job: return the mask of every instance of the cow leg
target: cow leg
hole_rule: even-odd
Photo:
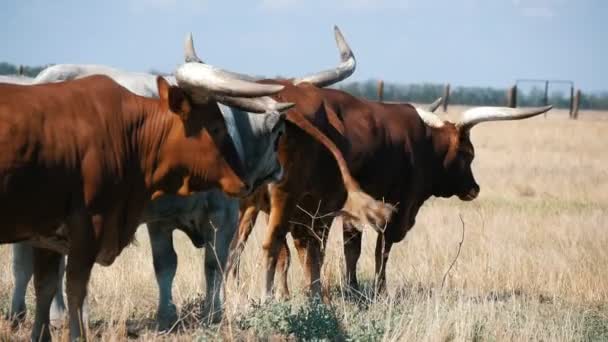
[[[27,243],[22,242],[13,244],[12,248],[13,252],[13,272],[15,283],[9,317],[12,320],[13,324],[17,324],[25,318],[26,311],[25,302],[25,297],[28,284],[33,274],[33,254],[34,248]],[[52,326],[59,328],[62,324],[65,317],[65,307],[63,295],[63,279],[65,268],[65,258],[61,257],[58,269],[57,288],[50,309],[50,322]]]
[[[209,213],[209,218],[213,235],[206,244],[204,265],[205,269],[206,287],[206,295],[204,313],[212,323],[216,323],[220,321],[223,313],[224,283],[224,270],[226,269],[230,245],[236,233],[238,222],[238,201],[233,199],[227,199],[221,210]]]
[[[314,297],[315,296],[321,297],[322,293],[321,282],[321,264],[322,260],[321,241],[312,236],[301,227],[297,227],[292,232],[296,249],[297,249],[300,261],[303,268],[306,286],[310,296]]]
[[[65,269],[65,257],[61,256],[59,266],[57,272],[58,272],[57,283],[57,289],[53,298],[52,304],[50,310],[50,315],[51,325],[57,328],[61,327],[65,317],[66,309],[63,296],[63,280]],[[85,308],[83,315],[85,321],[88,321],[88,315]]]
[[[386,268],[391,248],[393,243],[389,241],[385,238],[384,234],[379,234],[377,240],[375,255],[375,260],[376,266],[375,273],[376,277],[375,282],[375,286],[376,292],[380,294],[386,292]]]
[[[253,206],[248,206],[243,212],[240,218],[238,230],[233,239],[230,246],[230,252],[226,271],[231,272],[238,284],[240,269],[240,258],[245,246],[254,226],[259,211]]]
[[[26,313],[25,297],[28,284],[34,272],[33,247],[26,243],[20,242],[12,245],[13,261],[13,267],[14,287],[12,297],[11,308],[7,317],[12,321],[13,325],[16,325],[25,319]]]
[[[34,280],[34,284],[36,296],[36,308],[34,324],[31,337],[32,341],[51,341],[49,312],[53,298],[57,289],[56,285],[59,278],[57,271],[63,255],[44,249],[34,248],[32,252],[33,260]]]
[[[94,235],[95,230],[92,217],[84,211],[71,216],[68,222],[70,245],[68,256],[66,272],[66,288],[68,305],[70,338],[71,341],[82,339],[86,339],[85,334],[86,327],[83,318],[83,304],[85,300],[87,290],[87,286],[96,257],[98,250],[98,244]],[[103,218],[98,216],[95,222],[98,225],[103,225]],[[102,231],[104,227],[98,227],[98,231]]]
[[[203,309],[203,314],[212,323],[216,323],[220,321],[223,313],[223,307],[222,298],[224,298],[223,274],[222,271],[226,264],[227,256],[227,251],[229,247],[229,243],[226,243],[224,247],[219,247],[216,243],[215,248],[211,243],[206,247],[205,254],[204,266],[206,282],[206,290],[205,305]]]
[[[275,273],[279,254],[282,244],[285,239],[288,232],[289,226],[288,220],[292,211],[295,206],[288,193],[275,186],[271,186],[271,207],[268,228],[262,245],[263,249],[263,256],[265,265],[264,272],[264,287],[262,295],[262,299],[270,298],[273,289]]]
[[[157,312],[157,322],[159,330],[163,331],[168,330],[174,325],[178,318],[177,313],[177,309],[172,298],[172,284],[176,273],[177,265],[177,255],[174,249],[173,242],[172,229],[168,229],[164,223],[147,223],[150,240],[153,259],[153,264],[157,283],[159,290],[159,300]]]
[[[359,291],[359,286],[357,276],[357,264],[361,254],[362,232],[358,230],[349,223],[347,222],[343,222],[343,238],[346,272],[345,277],[347,286],[352,290]]]
[[[287,279],[290,262],[290,253],[286,237],[283,241],[278,257],[277,264],[277,271],[278,276],[277,281],[277,286],[276,299],[287,299],[289,296],[289,291]]]
[[[64,278],[66,262],[66,258],[62,255],[60,262],[58,270],[57,286],[57,290],[53,299],[51,306],[50,313],[50,321],[52,326],[56,328],[61,328],[66,317],[66,308],[63,294],[64,290],[63,278]],[[89,322],[88,315],[88,306],[86,296],[85,298],[82,313],[84,322]]]

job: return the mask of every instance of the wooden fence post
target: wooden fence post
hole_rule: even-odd
[[[450,89],[450,85],[451,84],[447,83],[444,88],[443,96],[443,112],[447,112],[448,105],[449,101]]]
[[[377,94],[378,92],[378,101],[381,102],[383,101],[384,85],[384,84],[383,80],[379,80],[378,83]]]
[[[578,119],[578,115],[580,106],[580,102],[582,94],[580,89],[578,89],[574,95],[572,115],[571,118],[574,119]]]
[[[574,85],[571,85],[570,90],[570,101],[569,112],[569,116],[572,120],[573,116],[574,104]]]
[[[514,85],[508,89],[507,92],[507,106],[511,108],[516,108],[517,106],[517,85]]]

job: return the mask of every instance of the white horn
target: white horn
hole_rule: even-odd
[[[190,62],[206,64],[200,59],[196,53],[193,42],[193,37],[191,32],[186,38],[184,49],[184,63],[192,63]],[[223,72],[228,76],[232,78],[248,81],[254,82],[258,80],[259,78],[254,77],[247,75],[229,71],[224,70]]]
[[[432,128],[440,128],[444,126],[444,121],[435,114],[426,110],[417,107],[415,108],[419,116],[426,125]]]
[[[334,26],[335,37],[337,46],[340,52],[341,62],[336,68],[327,70],[312,74],[300,78],[296,78],[292,81],[295,85],[303,82],[308,82],[320,87],[328,86],[334,84],[347,78],[354,73],[356,66],[356,60],[353,53],[341,32],[337,26]]]
[[[184,47],[184,59],[186,63],[193,62],[204,63],[197,55],[194,46],[192,33],[189,33],[186,39]]]
[[[290,102],[286,103],[278,102],[271,98],[266,96],[257,98],[230,97],[228,96],[217,96],[216,100],[226,105],[240,109],[252,113],[269,113],[276,112],[280,113],[292,108],[295,104]]]
[[[175,75],[178,85],[191,94],[197,101],[207,102],[211,96],[256,97],[272,95],[281,91],[285,87],[277,84],[261,84],[240,79],[234,78],[230,73],[207,64],[191,62],[181,65],[176,71]]]
[[[494,107],[479,107],[470,109],[464,112],[459,122],[455,123],[457,127],[462,130],[469,130],[478,123],[489,121],[516,120],[524,119],[544,113],[550,110],[553,106],[549,105],[544,107],[524,108]]]
[[[434,113],[437,108],[443,103],[443,99],[444,98],[440,97],[437,99],[427,107],[427,111]]]

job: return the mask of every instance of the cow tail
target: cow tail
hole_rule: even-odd
[[[362,224],[371,226],[375,230],[379,232],[383,230],[395,209],[393,206],[385,202],[376,200],[361,189],[359,184],[352,176],[343,155],[334,142],[297,111],[290,111],[287,116],[287,120],[293,123],[314,138],[329,150],[334,157],[338,165],[347,194],[347,198],[344,206],[340,213],[347,219],[355,222],[358,227]]]

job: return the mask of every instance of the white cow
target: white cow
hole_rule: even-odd
[[[37,84],[44,83],[49,83],[70,80],[97,74],[107,75],[132,92],[139,95],[149,97],[158,97],[156,81],[156,75],[146,73],[128,72],[111,67],[102,65],[63,64],[58,64],[42,70],[32,82]],[[165,76],[164,78],[171,84],[177,84],[174,76]]]

